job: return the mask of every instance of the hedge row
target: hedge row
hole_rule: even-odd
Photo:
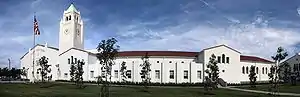
[[[178,84],[174,83],[150,83],[147,85],[152,86],[204,86],[204,84],[202,83],[176,83]],[[128,82],[130,81],[125,82],[121,82],[117,81],[118,82],[113,81],[115,82],[109,82],[110,84],[117,85],[136,85],[140,86],[144,84],[141,82]],[[97,82],[95,81],[84,81],[84,83],[88,83],[97,84]],[[66,80],[56,80],[56,82],[70,82],[72,81]],[[102,84],[101,81],[100,84]]]
[[[152,86],[184,86],[182,87],[191,86],[204,86],[204,83],[176,83],[178,84],[174,83],[150,83],[147,85]],[[140,82],[122,82],[116,81],[118,82],[109,82],[110,84],[117,85],[137,85],[139,86],[144,84]],[[250,83],[248,82],[243,82],[239,83],[227,83],[227,86],[237,86],[246,85],[250,85]],[[270,84],[269,83],[268,81],[263,81],[265,82],[257,82],[256,85]],[[88,83],[97,84],[97,82],[95,81],[84,81],[84,83]],[[72,81],[66,80],[56,80],[56,82],[70,82]],[[280,83],[282,83],[281,81]],[[102,84],[101,82],[100,84]]]

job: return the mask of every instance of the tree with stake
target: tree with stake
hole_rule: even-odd
[[[127,69],[126,64],[127,63],[123,61],[121,64],[120,73],[121,77],[123,82],[126,82],[127,76],[126,75],[126,70],[127,72],[126,67]]]
[[[268,74],[270,79],[271,79],[270,82],[272,86],[270,88],[271,92],[277,93],[278,91],[278,83],[279,79],[278,74],[279,70],[278,66],[281,61],[285,59],[288,55],[286,51],[285,51],[283,47],[279,47],[277,50],[276,55],[271,57],[273,58],[272,59],[277,63],[269,69],[272,69],[269,71],[272,71]],[[272,91],[272,88],[277,90],[273,91]]]
[[[115,63],[114,60],[115,60],[118,54],[119,47],[120,46],[116,45],[117,41],[115,38],[113,38],[106,40],[102,40],[97,47],[97,51],[100,52],[96,55],[98,60],[100,61],[101,67],[101,71],[105,71],[104,78],[106,79],[103,82],[103,84],[100,91],[101,91],[100,96],[103,97],[109,97],[109,84],[108,79],[111,80],[111,71],[112,65],[116,64]]]
[[[255,66],[251,66],[250,69],[250,74],[248,75],[249,77],[251,87],[257,87],[255,86],[257,78],[255,71]]]
[[[142,69],[140,73],[142,80],[142,82],[144,86],[145,90],[143,91],[147,91],[148,87],[147,87],[150,82],[151,79],[150,76],[151,67],[150,69],[151,63],[150,65],[148,53],[146,53],[145,56],[144,55],[141,59],[143,60],[143,62],[140,66],[142,67]]]
[[[42,57],[38,60],[38,63],[41,68],[40,70],[41,74],[42,82],[44,83],[46,78],[47,79],[50,77],[47,76],[49,72],[50,74],[51,70],[49,67],[52,65],[48,65],[48,58],[47,58],[44,56]]]

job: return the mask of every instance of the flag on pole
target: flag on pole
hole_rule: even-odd
[[[40,35],[40,31],[38,26],[38,22],[36,18],[36,16],[34,16],[34,35]]]

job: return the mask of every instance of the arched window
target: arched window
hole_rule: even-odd
[[[256,74],[258,74],[258,67],[256,67]]]
[[[72,63],[70,62],[70,58],[68,58],[68,64]]]
[[[245,74],[245,67],[243,65],[242,69],[242,73]]]
[[[71,20],[71,14],[69,17],[69,20]]]
[[[222,54],[222,63],[225,63],[225,54]]]
[[[262,67],[262,74],[264,74],[264,67]]]
[[[266,74],[268,74],[268,70],[266,66],[265,70],[266,68],[265,72],[266,70]]]
[[[67,18],[66,16],[65,21],[68,21],[68,17]]]
[[[226,57],[226,63],[229,63],[229,57]]]
[[[248,70],[249,70],[247,66],[246,68],[246,74],[248,74]]]

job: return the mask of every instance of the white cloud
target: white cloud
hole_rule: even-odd
[[[121,49],[124,50],[172,50],[195,51],[199,51],[205,48],[219,44],[226,44],[242,52],[242,54],[249,55],[254,55],[264,57],[269,59],[274,54],[277,49],[277,47],[281,46],[287,49],[289,53],[295,53],[295,45],[300,42],[300,35],[297,31],[290,29],[284,29],[269,27],[266,23],[263,19],[259,18],[260,19],[256,21],[243,24],[235,24],[228,27],[225,26],[221,27],[212,27],[208,25],[204,24],[196,25],[188,29],[184,28],[187,23],[175,26],[169,27],[165,29],[154,32],[147,32],[143,31],[143,28],[127,31],[123,29],[123,35],[132,35],[132,32],[135,32],[135,35],[142,34],[152,35],[151,34],[161,37],[162,38],[157,38],[143,37],[141,40],[141,36],[136,36],[122,41]],[[266,26],[258,26],[262,24]],[[135,26],[140,27],[140,24]],[[193,22],[188,22],[189,23]]]

